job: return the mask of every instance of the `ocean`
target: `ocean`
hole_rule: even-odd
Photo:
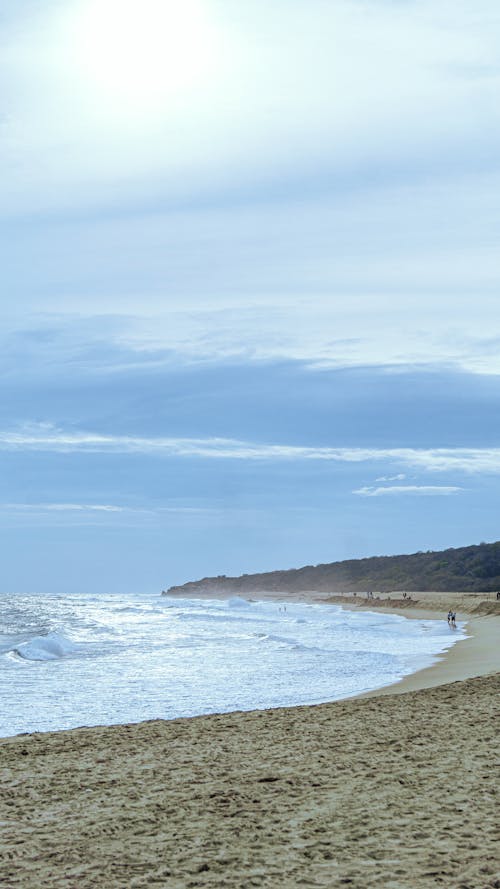
[[[462,624],[453,632],[444,620],[410,620],[402,616],[359,611],[347,611],[337,606],[265,601],[184,599],[148,594],[56,595],[5,595],[0,595],[0,659],[2,676],[0,698],[0,737],[23,733],[191,716],[212,713],[312,704],[336,700],[393,683],[408,674],[432,664],[439,654],[466,636]]]

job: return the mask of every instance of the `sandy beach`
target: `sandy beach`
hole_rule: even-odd
[[[457,608],[459,619],[467,619],[470,638],[456,645],[439,663],[391,687],[358,699],[315,706],[210,716],[20,736],[0,742],[0,885],[7,887],[176,887],[273,887],[299,886],[407,889],[441,886],[454,889],[500,889],[496,798],[498,763],[495,717],[499,686],[499,622],[495,602],[482,607],[483,596],[413,594],[414,602],[385,601],[375,606],[414,617],[444,615],[451,604]],[[345,607],[368,607],[349,600]]]

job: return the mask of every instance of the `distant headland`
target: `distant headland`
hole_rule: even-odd
[[[341,561],[299,568],[229,577],[225,575],[205,578],[169,588],[164,594],[182,594],[187,596],[202,593],[249,595],[260,591],[285,592],[317,591],[326,593],[349,592],[355,593],[370,590],[387,593],[396,591],[477,592],[492,592],[500,590],[500,541],[441,551],[419,552],[407,555],[381,556],[352,560]]]

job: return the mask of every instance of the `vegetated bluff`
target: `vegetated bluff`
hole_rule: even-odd
[[[436,552],[430,551],[407,555],[383,556],[343,561],[258,574],[247,574],[237,577],[218,576],[205,578],[170,588],[167,593],[195,594],[199,592],[246,594],[264,591],[364,592],[370,590],[379,592],[408,591],[432,591],[487,592],[500,590],[500,541]]]

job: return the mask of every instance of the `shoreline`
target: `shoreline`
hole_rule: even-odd
[[[203,719],[211,716],[243,712],[260,714],[272,710],[322,706],[346,701],[392,695],[432,688],[477,677],[493,675],[500,672],[500,614],[475,614],[471,607],[476,604],[477,594],[452,593],[446,594],[449,604],[456,608],[458,603],[450,601],[450,597],[460,598],[463,611],[457,611],[457,620],[464,625],[465,637],[461,636],[444,651],[433,656],[436,662],[406,675],[390,684],[359,692],[343,697],[317,703],[296,704],[246,710],[221,711],[215,714],[208,712],[188,717],[178,716],[165,718],[164,722],[174,722],[180,719]],[[333,594],[311,590],[298,593],[285,594],[272,591],[262,591],[245,601],[252,602],[261,601],[321,605],[325,604],[336,605],[347,611],[361,611],[402,616],[412,620],[440,620],[438,613],[446,607],[441,598],[443,594],[424,593],[431,600],[421,607],[420,600],[394,598],[386,594],[386,598],[373,600],[349,594]],[[121,726],[125,723],[100,724],[91,726],[83,724],[79,726],[41,731],[20,732],[15,735],[0,736],[0,744],[12,738],[49,735],[56,733]],[[171,595],[174,599],[227,600],[238,594],[209,592],[190,598],[179,594]],[[130,724],[141,725],[151,720],[143,719]],[[470,596],[471,602],[463,601]]]
[[[382,594],[386,597],[371,600],[359,595],[332,593],[311,590],[287,594],[270,591],[260,591],[250,598],[241,596],[249,601],[267,601],[338,605],[346,610],[355,611],[359,610],[403,616],[409,619],[432,620],[446,619],[448,608],[456,609],[458,621],[465,623],[466,639],[460,638],[444,652],[438,655],[434,664],[411,673],[394,683],[342,699],[349,700],[399,694],[426,689],[500,672],[500,605],[491,594],[464,593],[460,592],[441,593],[425,592],[411,594],[411,598],[398,598],[398,593]],[[209,592],[190,597],[173,594],[171,598],[229,599],[234,594]]]
[[[457,612],[457,620],[465,624],[466,637],[458,639],[448,649],[436,656],[435,663],[409,674],[396,682],[352,697],[375,697],[381,695],[402,694],[406,692],[431,688],[477,677],[492,675],[500,671],[500,618],[495,615],[472,615],[466,612]],[[439,619],[436,611],[428,608],[406,607],[403,612],[397,607],[384,606],[373,609],[367,604],[353,605],[345,604],[341,607],[354,611],[360,610],[398,615],[417,620],[434,620]]]
[[[172,889],[240,889],[244,886],[268,889],[307,885],[325,889],[432,889],[495,889],[499,884],[496,797],[495,719],[500,677],[486,674],[499,618],[458,615],[471,623],[472,637],[452,646],[442,661],[391,686],[353,698],[317,704],[13,736],[0,740],[0,883],[12,889],[33,889],[38,886],[119,889],[157,886]],[[436,611],[411,608],[408,617],[436,617]],[[419,691],[408,687],[418,677]],[[472,671],[479,676],[458,680]]]

